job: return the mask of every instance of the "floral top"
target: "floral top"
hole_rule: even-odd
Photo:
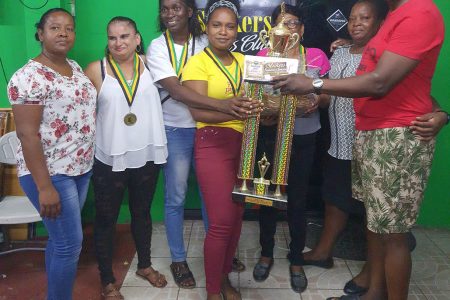
[[[39,131],[48,169],[51,176],[57,174],[63,174],[73,176],[84,174],[90,170],[93,164],[96,108],[96,89],[82,71],[79,65],[74,60],[68,60],[73,72],[72,77],[63,76],[46,66],[33,60],[29,60],[27,64],[17,71],[12,77],[8,85],[8,97],[12,105],[43,105],[43,113]],[[23,176],[30,173],[26,166],[21,145],[18,150],[18,175]]]

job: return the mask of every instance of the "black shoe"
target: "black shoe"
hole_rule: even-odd
[[[336,297],[330,297],[325,300],[360,300],[360,299],[359,295],[342,295],[344,296]]]
[[[410,231],[407,233],[407,237],[408,247],[411,253],[412,252],[413,252],[416,247],[417,241],[416,243],[416,239],[415,237],[411,231]]]
[[[324,260],[310,260],[304,259],[303,261],[303,265],[309,265],[316,266],[322,268],[329,269],[333,267],[334,265],[334,261],[332,257],[330,257]]]
[[[292,271],[292,267],[290,267],[290,280],[291,288],[292,288],[294,292],[301,293],[307,288],[308,282],[305,274],[303,269],[303,267],[301,271],[297,271],[297,272]]]
[[[270,264],[267,264],[263,262],[259,261],[258,262],[255,266],[253,270],[253,278],[256,280],[254,281],[260,282],[265,281],[268,277],[270,273],[270,271],[273,265],[273,260],[272,258]]]
[[[356,284],[352,279],[346,283],[343,290],[346,294],[351,295],[357,295],[359,296],[365,294],[368,290],[368,288],[362,287]]]

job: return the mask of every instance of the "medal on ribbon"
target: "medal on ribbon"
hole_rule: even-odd
[[[128,105],[131,111],[131,109],[139,83],[140,77],[140,60],[137,53],[135,53],[134,60],[134,72],[133,77],[130,83],[127,82],[119,65],[116,63],[111,54],[109,54],[108,58],[108,62],[112,70],[114,75],[118,81],[121,88],[123,92]],[[124,123],[128,126],[134,125],[137,121],[137,116],[130,111],[129,113],[124,116]]]
[[[179,80],[181,80],[182,72],[187,62],[188,58],[189,45],[189,41],[192,37],[193,41],[193,46],[191,55],[192,57],[193,53],[195,46],[195,38],[194,40],[191,34],[183,46],[182,52],[180,57],[178,58],[176,54],[175,48],[175,44],[172,36],[169,30],[166,30],[164,34],[166,44],[169,54],[171,64],[176,73]]]
[[[301,69],[300,72],[300,74],[304,74],[306,70],[306,51],[303,45],[299,44],[300,60],[300,65],[299,65]]]
[[[238,96],[238,94],[240,90],[242,82],[242,71],[236,58],[229,52],[236,64],[234,74],[235,72],[234,77],[214,53],[207,47],[203,50],[211,59],[228,80],[231,86],[233,93],[234,97]]]

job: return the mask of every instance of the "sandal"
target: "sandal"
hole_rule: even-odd
[[[107,300],[123,300],[124,298],[122,294],[121,294],[119,290],[113,283],[110,283],[108,284],[102,288],[102,292],[101,293],[102,299]]]
[[[232,263],[232,271],[235,272],[241,272],[245,271],[246,267],[243,262],[238,259],[239,258],[234,257]]]
[[[170,266],[171,272],[173,276],[175,282],[179,288],[190,289],[192,289],[196,287],[196,282],[191,271],[190,270],[186,261],[182,261],[184,262],[173,262]]]
[[[241,294],[237,289],[232,286],[230,282],[228,276],[226,279],[226,283],[224,284],[223,282],[221,285],[221,290],[220,294],[223,300],[242,300],[242,298]]]
[[[149,267],[149,268],[142,269],[138,269],[135,274],[143,279],[148,281],[153,287],[162,288],[166,286],[167,282],[165,276],[152,268],[153,267]],[[146,272],[144,273],[139,273],[141,272]]]

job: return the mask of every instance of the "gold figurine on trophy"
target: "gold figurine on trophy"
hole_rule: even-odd
[[[263,196],[267,195],[268,193],[268,188],[270,185],[270,180],[265,179],[265,175],[267,172],[270,165],[270,163],[267,159],[265,154],[264,152],[263,157],[259,162],[258,160],[258,167],[261,178],[255,178],[253,182],[254,184],[254,188],[256,195]]]

